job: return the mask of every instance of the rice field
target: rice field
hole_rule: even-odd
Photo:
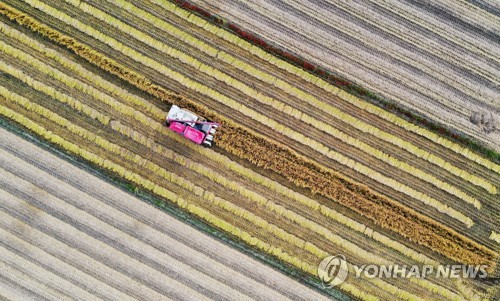
[[[346,254],[350,270],[354,264],[485,264],[492,275],[498,275],[498,223],[500,166],[458,143],[415,125],[259,48],[238,36],[171,2],[160,0],[133,2],[118,0],[94,1],[59,0],[47,1],[32,0],[14,1],[7,0],[0,3],[0,69],[2,78],[0,90],[0,115],[69,154],[82,158],[89,166],[101,169],[157,196],[258,251],[307,275],[316,276],[318,263],[327,255]],[[201,273],[209,275],[202,288],[180,270],[160,275],[161,262],[142,270],[140,261],[126,269],[144,290],[136,293],[133,285],[118,284],[123,294],[140,299],[174,298],[276,299],[293,285],[283,280],[285,286],[249,289],[256,283],[234,291],[225,286],[235,287],[219,268],[207,268]],[[493,296],[490,285],[467,279],[349,279],[337,288],[340,294],[362,300],[479,300]],[[222,124],[212,149],[197,146],[166,128],[162,123],[173,103]],[[64,225],[49,214],[77,214],[55,197],[46,198],[41,209],[49,213],[39,213],[21,197],[7,190],[1,201],[13,217],[45,231],[57,241]],[[109,205],[100,211],[115,228],[88,221],[80,226],[115,245],[120,230],[140,240],[155,236],[116,221],[109,215],[115,205]],[[96,246],[84,241],[84,233],[70,240],[78,252],[96,252]],[[287,296],[292,299],[318,299],[310,289],[297,287]],[[18,255],[12,254],[6,265],[20,277],[29,277],[21,265],[13,265]],[[32,294],[50,294],[46,282],[34,279]],[[118,268],[121,258],[110,249],[99,261],[112,260]],[[27,288],[13,285],[22,278],[12,278],[7,285],[14,296]],[[143,250],[139,243],[123,247],[138,256]],[[64,291],[62,286],[50,288],[56,293],[78,294],[77,289]],[[477,72],[494,79],[494,69],[480,68]],[[170,288],[161,286],[163,276],[177,283]],[[137,203],[132,217],[139,213],[146,204]],[[30,214],[41,215],[44,219],[30,221]],[[165,256],[153,249],[148,256]],[[91,202],[81,200],[80,206],[91,207]],[[161,232],[165,221],[153,227]],[[179,265],[187,264],[187,259],[177,258]],[[5,173],[15,174],[15,165]],[[223,266],[229,257],[218,260]],[[14,181],[7,185],[23,185]]]

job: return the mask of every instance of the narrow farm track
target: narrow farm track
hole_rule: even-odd
[[[469,92],[477,94],[473,97],[465,97],[460,90],[453,88],[452,80],[468,77],[460,69],[455,69],[453,78],[444,80],[442,85],[439,79],[443,72],[430,72],[408,69],[408,63],[397,58],[404,52],[396,46],[391,47],[391,50],[381,53],[373,49],[374,45],[362,44],[351,35],[347,36],[339,33],[335,35],[321,34],[321,23],[308,16],[304,18],[302,12],[284,4],[284,0],[277,2],[277,7],[268,2],[263,7],[259,1],[237,1],[223,6],[215,1],[197,0],[193,2],[206,9],[230,20],[276,44],[301,56],[314,63],[332,70],[341,75],[423,114],[437,121],[448,124],[494,148],[499,149],[500,134],[498,130],[488,134],[470,123],[469,119],[471,112],[479,110],[488,110],[491,106],[498,107],[498,84],[493,84],[487,79],[482,78],[477,90]],[[460,57],[461,53],[470,53],[462,44],[454,44],[458,49],[451,58],[469,62],[481,70],[488,68],[497,74],[500,67],[498,58],[490,62],[490,68],[482,62],[475,63],[470,59]],[[390,4],[382,4],[384,19],[376,19],[382,22],[388,17],[398,18],[392,14]],[[490,51],[481,57],[493,56],[498,45],[497,40],[488,39]],[[393,36],[385,41],[390,44],[393,40],[407,48],[413,46],[402,38]],[[366,28],[371,31],[363,39],[370,41],[379,35],[375,26],[371,25]],[[351,11],[359,10],[358,0],[348,4],[338,4]],[[446,27],[461,26],[457,29],[468,33],[468,25],[456,21]],[[426,13],[444,23],[438,12],[426,7]],[[487,26],[495,26],[494,17],[487,20]],[[474,82],[478,74],[473,74],[469,77],[469,82]],[[431,48],[436,42],[432,41],[428,47],[433,56],[435,51]],[[424,55],[417,58],[419,60],[428,60],[429,55]],[[349,49],[352,42],[358,46],[355,50]],[[437,64],[446,63],[439,56]],[[389,55],[392,49],[397,51],[395,56]],[[286,23],[294,18],[299,18],[296,22]],[[405,30],[397,34],[406,37]],[[324,8],[333,7],[331,1]],[[350,25],[350,30],[356,30],[355,25]],[[328,12],[329,17],[334,19],[334,14]],[[493,112],[499,117],[498,108]],[[427,43],[420,43],[421,47],[426,47]],[[342,18],[340,23],[346,23],[346,19]],[[483,94],[477,91],[491,91]],[[268,17],[280,15],[280,18]],[[384,28],[391,26],[383,24]],[[480,33],[474,32],[474,37]],[[330,30],[339,31],[335,28]]]
[[[310,274],[315,274],[318,261],[330,254],[348,254],[349,264],[383,263],[428,264],[459,262],[497,262],[497,244],[489,236],[497,226],[498,196],[495,185],[500,179],[497,165],[422,138],[421,132],[405,130],[385,117],[366,110],[339,92],[326,94],[324,88],[270,60],[254,55],[252,51],[212,30],[203,29],[194,18],[171,12],[172,19],[157,6],[134,7],[121,0],[79,2],[75,1],[44,2],[29,0],[22,2],[6,1],[30,15],[70,37],[66,37],[20,16],[15,20],[47,35],[47,39],[4,18],[0,22],[0,113],[52,143],[166,199],[257,249]],[[124,248],[128,257],[135,258],[148,249],[148,256],[132,262],[145,269],[132,268],[117,271],[130,278],[135,273],[157,293],[173,298],[185,292],[172,290],[170,296],[159,284],[162,278],[173,278],[186,287],[211,298],[229,299],[252,296],[200,267],[188,274],[159,262],[166,245],[142,246],[143,239],[135,234],[136,228],[117,223],[114,218],[118,213],[97,215],[83,203],[69,202],[59,190],[44,182],[52,206],[47,206],[28,189],[37,179],[15,173],[18,163],[3,169],[5,193],[18,199],[20,204],[6,201],[3,215],[50,235],[58,234],[64,223],[71,223],[82,238],[89,237],[110,252]],[[482,296],[487,286],[467,281],[463,283],[444,279],[350,279],[339,288],[356,298],[454,300],[470,299],[476,293]],[[160,123],[173,102],[223,123],[217,146],[212,150],[200,148],[171,132]],[[287,158],[278,169],[271,162],[253,161],[248,151],[283,154]],[[93,246],[64,238],[64,244],[78,246],[94,260],[108,260],[95,254]],[[290,173],[281,173],[289,167],[288,171],[304,171],[309,184],[303,190]],[[29,219],[33,206],[44,211],[42,222],[56,223],[51,228]],[[58,175],[58,185],[68,191],[83,184]],[[332,172],[336,170],[393,199],[378,196],[365,187]],[[204,285],[195,285],[198,272],[208,276]],[[53,175],[51,168],[29,161],[42,171]],[[114,282],[108,284],[128,295],[130,291]],[[162,88],[177,91],[204,106],[195,105],[188,99]],[[122,259],[111,260],[109,269],[117,269]],[[379,215],[385,206],[395,213],[388,216]],[[311,183],[323,180],[323,174],[327,179],[318,190]],[[169,261],[186,262],[169,253]],[[237,127],[229,120],[236,120],[245,127]],[[5,150],[21,157],[15,149]],[[334,194],[323,193],[331,186]],[[118,75],[129,83],[119,80],[111,74]],[[54,45],[50,39],[70,49]],[[77,222],[82,215],[88,221]],[[145,15],[141,8],[155,15]],[[386,219],[394,223],[387,228]]]
[[[2,196],[2,243],[1,252],[3,261],[10,260],[20,268],[32,265],[38,270],[41,266],[53,264],[54,257],[61,256],[64,250],[70,248],[74,251],[61,258],[56,259],[78,267],[78,257],[68,262],[71,253],[82,252],[81,257],[104,263],[118,273],[114,281],[111,274],[103,279],[104,274],[93,274],[88,270],[92,266],[87,264],[80,274],[87,278],[96,277],[104,285],[111,282],[114,287],[121,287],[113,283],[125,280],[130,269],[136,273],[143,273],[149,270],[164,274],[177,272],[176,279],[209,297],[217,299],[243,300],[250,297],[262,300],[282,300],[287,297],[301,300],[324,299],[320,295],[265,267],[257,268],[251,259],[203,235],[195,235],[193,229],[163,214],[123,192],[2,129],[2,169],[0,176],[3,189]],[[155,291],[161,287],[154,287],[155,279],[154,273],[146,277],[135,274],[134,279],[148,279],[136,288],[136,295],[152,286]],[[53,276],[40,279],[44,285],[58,286],[56,273],[64,272],[59,269]],[[175,298],[193,298],[200,301],[204,298],[193,291],[185,290],[186,295],[171,295]],[[68,246],[55,254],[50,241],[57,241],[56,246]],[[35,264],[26,258],[43,253],[35,257],[39,262]],[[37,213],[27,220],[23,217],[27,212]],[[224,255],[230,257],[231,266],[225,265]],[[136,260],[142,261],[142,266],[131,263]],[[127,283],[128,290],[134,289],[131,283]],[[82,235],[87,236],[85,240],[76,239]],[[60,179],[71,179],[71,184]],[[166,287],[168,282],[163,282],[162,287]],[[84,297],[75,293],[73,297]],[[18,212],[13,208],[24,209]],[[50,170],[50,174],[41,169]],[[49,238],[45,244],[43,238]],[[119,266],[113,262],[122,262]],[[167,297],[170,293],[163,292]]]

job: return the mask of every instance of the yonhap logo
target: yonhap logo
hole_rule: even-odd
[[[344,282],[348,276],[348,272],[347,263],[344,255],[339,254],[335,256],[329,256],[323,259],[320,263],[317,270],[319,278],[321,279],[321,281],[331,287],[336,286]]]
[[[450,279],[459,278],[488,279],[488,265],[462,265],[458,264],[452,265],[401,265],[388,263],[384,265],[369,264],[367,265],[359,265],[351,264],[349,267],[352,273],[351,278],[356,279],[363,278],[367,279],[380,278],[420,278]],[[339,254],[334,256],[329,256],[323,259],[319,264],[317,270],[318,276],[325,286],[333,287],[341,284],[346,280],[349,273],[348,264],[344,255]]]

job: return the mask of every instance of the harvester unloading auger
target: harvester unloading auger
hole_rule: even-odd
[[[214,135],[217,129],[221,125],[218,123],[209,121],[189,111],[182,109],[173,104],[166,118],[166,126],[173,131],[178,133],[197,144],[207,147],[211,147],[213,144]]]

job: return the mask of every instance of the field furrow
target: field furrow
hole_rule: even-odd
[[[23,206],[34,206],[65,222],[74,225],[78,230],[83,231],[94,238],[122,251],[132,257],[140,257],[145,270],[151,269],[169,276],[174,287],[177,280],[190,287],[200,286],[197,290],[212,299],[235,300],[233,299],[245,300],[249,300],[248,297],[234,290],[223,283],[219,283],[173,258],[164,254],[152,247],[144,245],[138,240],[103,222],[99,219],[74,207],[67,205],[64,200],[52,196],[41,190],[37,187],[26,181],[18,178],[10,172],[6,172],[0,171],[1,182],[4,190],[14,193],[17,197],[21,197],[28,198],[28,202]],[[188,293],[194,293],[193,297],[201,297],[193,291],[180,287]],[[149,277],[158,277],[152,271]],[[174,299],[180,296],[173,295]],[[31,199],[28,197],[31,193]]]
[[[97,274],[92,275],[87,271],[86,273],[71,263],[75,261],[65,262],[60,258],[45,251],[23,240],[23,237],[19,237],[3,229],[0,229],[2,240],[2,246],[19,256],[42,267],[47,270],[52,272],[58,276],[65,279],[89,292],[94,296],[101,299],[112,300],[138,300],[126,294],[109,284],[104,280],[105,278]]]
[[[33,278],[30,274],[25,273],[8,264],[2,259],[0,262],[0,269],[2,272],[2,276],[6,278],[8,282],[19,284],[25,289],[29,291],[38,296],[42,299],[49,300],[68,300],[69,296],[63,293],[58,290],[48,286],[38,280]]]
[[[68,299],[70,297],[75,299],[79,298],[83,298],[87,300],[98,300],[96,297],[87,291],[79,287],[41,267],[0,246],[0,254],[2,254],[2,258],[3,264],[7,264],[12,268],[22,273],[36,277],[36,280],[53,289],[56,289],[65,295],[64,299]]]

